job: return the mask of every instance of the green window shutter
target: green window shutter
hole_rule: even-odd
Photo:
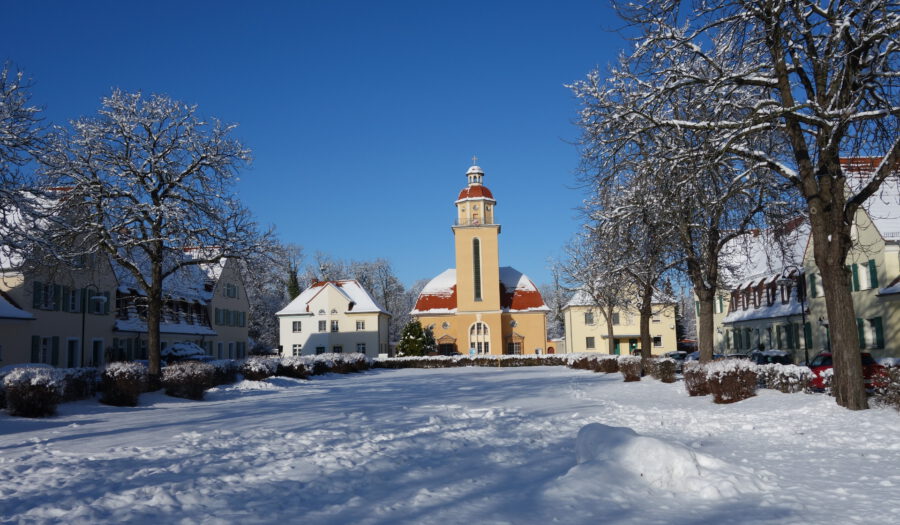
[[[804,348],[812,348],[812,332],[811,325],[808,321],[804,326]]]
[[[51,365],[58,366],[59,362],[59,336],[52,336],[51,359]]]
[[[69,305],[71,297],[72,290],[66,286],[62,286],[62,299],[61,310],[67,312],[69,311]]]
[[[817,296],[816,275],[811,273],[809,276],[809,296],[812,298],[816,298]]]
[[[792,348],[793,340],[793,325],[788,323],[785,327],[785,332],[786,346],[788,349]]]
[[[62,287],[59,285],[53,285],[53,311],[59,311],[60,307],[62,292]]]
[[[877,272],[877,267],[874,259],[870,259],[868,263],[870,282],[870,287],[877,290],[879,283]]]
[[[859,345],[860,349],[864,349],[866,347],[865,342],[865,323],[863,319],[858,318],[856,319],[857,325]]]
[[[881,349],[879,348],[884,348],[884,335],[883,328],[882,317],[877,317],[871,320],[875,333],[875,347]]]
[[[40,336],[33,335],[31,339],[31,362],[36,363],[40,362]]]
[[[853,291],[860,291],[859,269],[857,264],[853,263],[851,266],[853,288]]]
[[[782,346],[782,336],[781,338],[782,330],[782,326],[780,325],[776,325],[776,345],[780,350]]]
[[[33,305],[32,305],[34,309],[40,308],[41,304],[41,299],[43,288],[41,282],[35,280],[33,284]]]

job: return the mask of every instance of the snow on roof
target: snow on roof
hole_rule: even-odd
[[[506,312],[549,311],[535,285],[526,275],[511,267],[500,267],[500,297],[501,309]],[[443,272],[430,281],[423,289],[418,298],[412,314],[432,314],[453,313],[457,312],[456,270],[452,268]]]
[[[484,173],[481,167],[477,165],[473,165],[467,169],[467,175],[470,174],[475,174],[473,173],[482,174],[483,176]]]
[[[900,242],[900,172],[896,172],[883,182],[878,192],[863,203],[864,208],[884,239],[888,241]],[[883,159],[879,157],[850,157],[841,159],[841,165],[848,178],[848,184],[851,188],[855,188],[866,182]]]
[[[883,288],[879,291],[877,295],[881,296],[888,295],[900,294],[900,276],[896,277],[887,287]]]
[[[723,321],[724,324],[761,319],[767,319],[801,315],[801,305],[797,298],[797,287],[792,285],[790,300],[785,305],[781,302],[780,297],[771,305],[766,305],[755,308],[752,304],[745,310],[738,308],[728,313]]]
[[[729,288],[737,288],[757,283],[763,279],[770,279],[781,275],[784,268],[793,265],[802,269],[804,256],[810,232],[809,222],[804,218],[796,218],[779,227],[761,230],[733,239],[723,249],[720,255],[723,276]]]
[[[207,303],[212,297],[211,291],[207,289],[208,275],[199,265],[191,264],[180,268],[172,274],[166,277],[163,282],[163,294],[170,299]],[[112,265],[119,284],[119,290],[123,293],[137,293],[143,295],[143,291],[138,285],[137,280],[132,273],[113,261]],[[164,270],[172,267],[178,258],[188,256],[180,253],[170,252],[169,256],[164,263]],[[145,275],[149,274],[150,262],[144,257],[138,257],[138,266]]]
[[[317,282],[305,290],[283,309],[275,315],[300,315],[313,313],[310,307],[310,302],[326,288],[330,286],[344,296],[348,303],[347,313],[388,313],[376,304],[375,300],[371,296],[356,280],[338,280],[332,281]]]
[[[0,293],[0,319],[11,319],[32,320],[36,318],[30,313],[22,310],[13,304],[4,294]]]

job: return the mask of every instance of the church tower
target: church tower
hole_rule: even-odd
[[[467,186],[463,188],[455,202],[457,210],[457,219],[453,229],[455,244],[458,301],[457,306],[459,312],[500,312],[500,284],[498,238],[501,227],[494,221],[494,210],[496,203],[490,190],[483,184],[484,172],[479,166],[473,165],[466,171]]]

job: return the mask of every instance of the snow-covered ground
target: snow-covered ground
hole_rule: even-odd
[[[761,391],[757,397],[730,406],[713,405],[711,398],[689,398],[681,383],[623,383],[619,374],[606,375],[557,367],[509,369],[486,368],[379,370],[348,376],[328,375],[305,381],[275,378],[266,383],[245,382],[211,391],[206,401],[196,403],[148,393],[139,408],[114,408],[87,401],[61,405],[57,417],[32,421],[0,414],[0,522],[289,523],[675,523],[897,523],[900,518],[900,417],[892,408],[850,413],[825,396]]]

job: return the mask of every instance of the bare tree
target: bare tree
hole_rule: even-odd
[[[250,255],[241,261],[242,271],[249,306],[248,335],[255,343],[252,349],[254,353],[266,352],[279,345],[279,327],[276,313],[294,298],[290,296],[290,280],[292,276],[297,279],[296,271],[302,259],[302,249],[296,245],[284,245],[271,238],[267,246],[263,247],[257,252]]]
[[[552,339],[564,336],[564,322],[563,309],[574,293],[564,286],[562,276],[563,268],[559,262],[551,262],[550,266],[552,279],[552,283],[545,283],[537,286],[546,304],[550,310],[548,317],[548,338]]]
[[[73,120],[70,133],[60,129],[56,137],[53,153],[46,159],[46,169],[54,184],[69,188],[59,205],[77,209],[76,218],[70,225],[70,238],[77,239],[77,250],[103,252],[131,275],[147,299],[148,348],[151,380],[157,384],[160,371],[160,321],[164,298],[164,280],[186,266],[217,263],[224,258],[241,258],[258,251],[270,234],[260,234],[248,210],[242,206],[233,192],[238,170],[249,161],[249,150],[230,136],[234,126],[199,118],[196,108],[160,95],[144,96],[115,90],[109,97],[104,98],[97,117]],[[183,256],[190,249],[193,257]]]
[[[839,405],[852,409],[867,409],[852,300],[846,284],[850,277],[844,263],[854,240],[850,234],[856,211],[881,185],[900,161],[900,76],[900,15],[893,0],[708,0],[696,3],[692,12],[677,1],[659,0],[619,6],[621,15],[643,32],[639,41],[622,68],[633,94],[634,107],[620,118],[654,115],[654,108],[687,89],[699,100],[709,100],[714,114],[697,118],[684,118],[672,113],[651,118],[653,129],[709,132],[708,140],[719,151],[740,157],[747,165],[763,165],[803,198],[810,220],[815,262],[822,276],[835,357],[835,397]],[[877,156],[881,159],[868,179],[851,188],[841,167],[841,156]],[[760,143],[777,145],[771,149],[759,148]]]
[[[607,330],[608,354],[615,354],[614,314],[632,308],[635,304],[630,282],[621,271],[620,250],[612,244],[610,239],[586,228],[566,246],[566,260],[560,264],[560,271],[565,283],[574,293],[572,300],[575,304],[593,306],[603,319]]]
[[[39,108],[30,102],[30,84],[21,71],[13,72],[9,64],[4,64],[0,72],[0,233],[2,237],[0,244],[0,256],[8,260],[14,253],[21,255],[30,245],[29,235],[41,229],[34,227],[34,222],[43,216],[41,202],[36,192],[32,172],[25,168],[41,156],[45,146]]]

